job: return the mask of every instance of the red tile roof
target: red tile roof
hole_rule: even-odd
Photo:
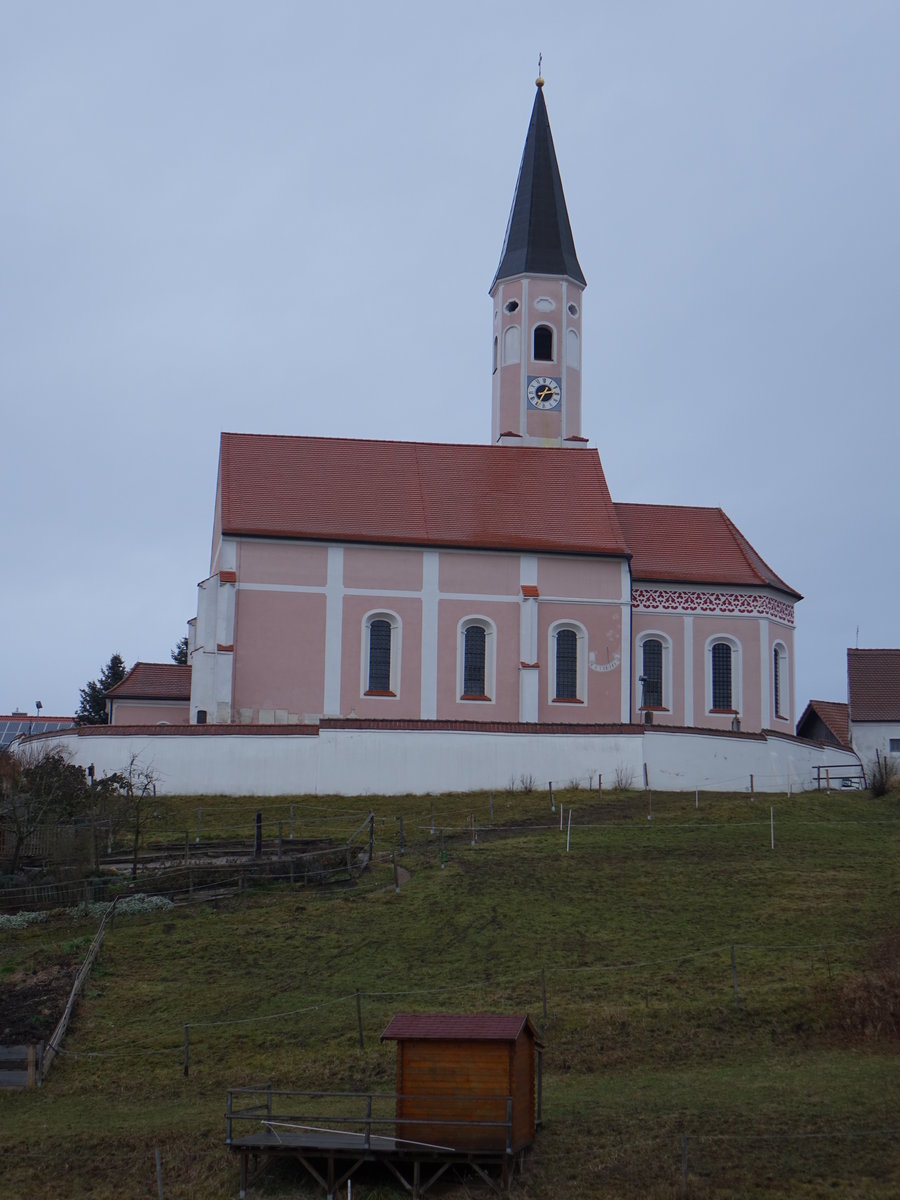
[[[810,700],[797,725],[797,733],[799,737],[810,736],[801,731],[817,717],[830,732],[838,743],[847,748],[851,747],[849,728],[849,707],[847,703],[816,700]]]
[[[616,503],[614,507],[632,555],[632,575],[636,582],[663,581],[773,587],[798,599],[803,598],[770,568],[721,509],[650,504]]]
[[[464,445],[223,433],[221,440],[219,474],[222,533],[336,541],[624,555],[626,547],[598,456],[594,451],[482,445]]]
[[[407,1013],[395,1015],[381,1036],[381,1040],[425,1039],[430,1040],[474,1040],[515,1041],[526,1027],[536,1038],[536,1033],[528,1015],[475,1014],[423,1014]]]
[[[105,696],[117,699],[157,699],[189,701],[191,689],[191,667],[187,665],[150,663],[139,662],[134,665],[121,682],[109,690]]]
[[[900,721],[900,649],[847,649],[849,714],[851,722],[868,721]]]

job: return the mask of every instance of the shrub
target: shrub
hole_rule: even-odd
[[[868,773],[870,782],[870,789],[873,797],[881,797],[894,790],[898,784],[898,770],[895,760],[888,755],[882,755],[876,749],[876,758],[874,764],[870,765]]]

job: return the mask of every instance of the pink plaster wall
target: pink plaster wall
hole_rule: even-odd
[[[233,720],[238,722],[240,708],[254,709],[253,722],[258,721],[258,709],[283,709],[302,718],[304,713],[321,713],[324,705],[325,647],[325,595],[319,594],[251,591],[238,588],[236,600],[234,680],[233,685]]]
[[[258,582],[262,583],[324,587],[327,579],[327,547],[318,545],[295,542],[274,542],[245,540],[238,542],[237,555],[237,566],[238,578],[241,583]]]
[[[790,733],[794,732],[796,707],[795,693],[794,642],[793,629],[770,622],[769,627],[769,660],[772,665],[770,669],[773,673],[769,686],[771,697],[771,712],[770,729],[784,730]],[[784,717],[776,717],[774,707],[774,667],[773,654],[776,643],[783,643],[788,656],[787,671],[787,692]]]
[[[619,722],[621,718],[621,693],[623,662],[610,671],[594,671],[589,668],[589,656],[593,651],[597,665],[607,665],[618,653],[621,659],[622,641],[621,608],[617,605],[574,605],[542,602],[539,607],[538,642],[540,668],[538,720],[552,722]],[[579,652],[586,653],[588,664],[584,675],[585,683],[584,703],[560,702],[552,698],[555,682],[549,635],[551,626],[558,621],[577,623],[585,628],[588,643],[579,642]]]
[[[442,593],[462,593],[474,595],[507,595],[517,598],[520,594],[520,559],[517,554],[465,553],[445,551],[440,554],[439,567],[439,588]]]
[[[684,676],[685,664],[684,641],[684,618],[676,615],[634,612],[632,619],[633,652],[631,689],[632,703],[632,719],[640,722],[643,718],[640,707],[642,691],[639,678],[642,673],[642,654],[638,648],[638,638],[645,633],[657,633],[668,636],[671,642],[670,668],[671,688],[667,689],[664,681],[664,700],[667,690],[672,694],[669,711],[654,710],[653,721],[654,725],[689,725],[695,714],[685,715],[684,696]],[[664,674],[666,666],[664,657]]]
[[[421,590],[423,578],[423,552],[419,550],[410,550],[385,547],[348,547],[344,551],[344,567],[343,578],[344,586],[350,588],[366,588],[375,591],[382,589],[416,591]]]
[[[341,674],[341,713],[347,715],[354,711],[360,717],[392,719],[397,718],[419,719],[421,711],[421,666],[422,616],[421,601],[417,598],[380,597],[375,594],[366,596],[344,596],[342,623],[343,636]],[[374,610],[396,614],[401,623],[400,640],[400,680],[397,694],[393,697],[363,695],[368,681],[363,678],[364,622],[366,615]],[[395,641],[391,653],[397,653]]]
[[[520,606],[516,603],[491,602],[477,599],[471,600],[441,600],[438,613],[438,677],[437,718],[445,720],[515,721],[519,719],[519,620]],[[491,701],[460,701],[457,692],[458,670],[458,628],[460,620],[476,616],[487,617],[496,627],[495,639],[496,685],[491,694]]]
[[[538,586],[541,596],[554,596],[593,599],[620,599],[622,591],[621,559],[593,560],[585,558],[571,558],[547,556],[538,559]]]
[[[732,638],[741,644],[741,696],[739,704],[742,729],[747,732],[757,732],[761,727],[760,653],[760,622],[751,618],[731,618],[723,616],[695,616],[693,624],[694,650],[694,724],[700,727],[731,729],[732,714],[710,712],[706,706],[706,679],[708,650],[707,642],[710,637],[721,635]]]

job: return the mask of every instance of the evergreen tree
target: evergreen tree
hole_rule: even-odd
[[[178,665],[188,665],[188,638],[184,635],[177,643],[170,655],[172,662]]]
[[[118,653],[114,653],[102,671],[98,681],[89,681],[80,692],[80,704],[75,716],[76,725],[95,725],[108,723],[105,699],[107,692],[125,677],[126,671],[124,661]]]

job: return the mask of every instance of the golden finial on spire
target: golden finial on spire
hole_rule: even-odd
[[[538,68],[538,75],[535,82],[538,88],[542,88],[544,84],[544,80],[542,76],[542,53],[539,53]]]

